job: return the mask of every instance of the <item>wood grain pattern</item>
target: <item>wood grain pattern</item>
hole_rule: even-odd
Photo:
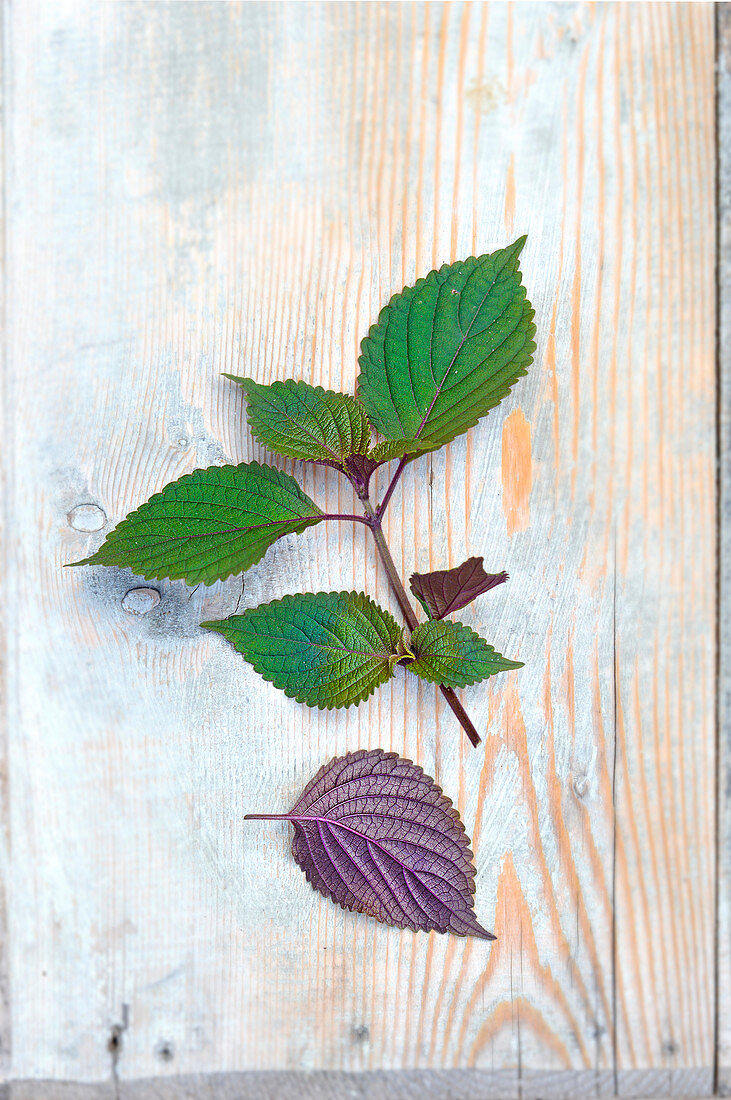
[[[718,264],[719,450],[719,641],[720,645],[719,662],[718,825],[718,904],[716,997],[717,1039],[715,1086],[719,1096],[731,1096],[731,5],[723,4],[716,8],[718,72],[717,110],[718,142]]]
[[[0,875],[0,1080],[4,1080],[10,1069],[12,1034],[10,1006],[8,924],[8,876],[6,871],[10,850],[10,818],[8,772],[8,697],[6,640],[12,596],[7,587],[3,586],[0,596],[0,857],[2,861]],[[6,328],[7,271],[6,258],[7,223],[5,134],[7,73],[4,50],[0,62],[0,163],[2,201],[0,207],[0,218],[2,225],[0,272],[0,326],[4,335]],[[0,421],[5,429],[11,420],[9,394],[10,389],[4,338],[0,345]],[[0,505],[3,530],[8,531],[10,524],[9,496],[7,490],[10,480],[11,461],[7,453],[0,463]],[[0,559],[3,575],[7,575],[8,544],[6,539],[0,537]],[[0,11],[0,30],[4,41],[5,12]]]
[[[532,481],[531,428],[522,410],[518,405],[504,420],[502,432],[502,459],[501,466],[503,505],[507,533],[510,538],[517,531],[524,531],[530,524],[530,500]]]
[[[710,1093],[714,1061],[715,737],[714,10],[707,4],[54,4],[32,1],[8,11],[8,385],[6,394],[8,731],[11,855],[9,924],[14,1076],[88,1081],[245,1070],[481,1070],[499,1096],[701,1096]],[[242,593],[237,580],[192,593],[179,582],[159,584],[160,603],[145,615],[123,609],[122,598],[141,581],[114,570],[63,571],[60,566],[99,545],[104,529],[169,480],[202,464],[270,458],[247,434],[241,394],[219,372],[299,379],[353,391],[359,341],[389,295],[438,264],[499,246],[527,231],[523,268],[539,326],[535,366],[506,402],[467,436],[409,468],[388,512],[387,537],[404,576],[484,554],[488,571],[507,569],[511,580],[460,615],[526,668],[462,694],[486,745],[472,751],[432,686],[399,679],[346,714],[311,712],[282,696],[197,623],[229,612]],[[287,808],[319,765],[336,752],[381,745],[419,762],[457,803],[477,852],[477,917],[499,935],[496,945],[399,932],[337,909],[313,894],[288,854],[287,826],[243,824],[242,814]],[[360,587],[398,613],[363,530],[336,524],[281,541],[245,577],[241,607],[303,589]],[[283,464],[327,511],[352,510],[352,493],[332,472]],[[525,490],[504,501],[505,435],[520,440]]]
[[[500,1073],[480,1070],[416,1070],[404,1070],[355,1072],[331,1071],[254,1071],[162,1077],[90,1083],[44,1080],[11,1081],[1,1089],[2,1100],[69,1100],[219,1100],[340,1100],[345,1096],[361,1100],[457,1100],[488,1100],[506,1095]],[[527,1078],[528,1095],[535,1095],[530,1090],[534,1086],[541,1097],[571,1096],[573,1100],[595,1095],[593,1085],[580,1074],[574,1076],[573,1091],[567,1091],[566,1073],[543,1075],[540,1083]],[[684,1093],[685,1100],[707,1100],[707,1098]],[[654,1092],[649,1096],[635,1100],[654,1100],[660,1093]],[[554,1086],[556,1076],[562,1081],[557,1092]]]

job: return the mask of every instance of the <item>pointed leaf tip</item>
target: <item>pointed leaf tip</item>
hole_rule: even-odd
[[[276,453],[291,458],[326,463],[341,468],[350,456],[366,454],[370,445],[371,425],[361,404],[351,395],[328,390],[290,379],[265,385],[248,378],[225,374],[243,389],[246,397],[249,427],[257,440]]]
[[[525,242],[525,235],[506,248],[441,267],[392,297],[362,342],[358,392],[372,423],[388,441],[429,440],[433,450],[471,428],[506,396],[520,376],[525,374],[533,358],[534,312],[526,297],[517,260]]]
[[[322,520],[322,512],[290,476],[270,466],[253,462],[196,470],[167,485],[117,525],[94,554],[78,564],[97,564],[131,568],[137,575],[150,579],[182,579],[191,584],[210,584],[246,570],[262,558],[269,546],[286,534],[301,532]]]
[[[458,813],[432,778],[410,761],[377,749],[362,750],[332,759],[318,771],[288,815],[280,815],[294,824],[293,855],[313,887],[343,908],[368,915],[398,928],[473,936],[490,941],[496,937],[480,925],[474,913],[475,873],[470,843]]]
[[[512,247],[513,252],[516,257],[520,255],[527,241],[527,234],[524,234],[519,237],[516,240],[511,247]]]
[[[454,687],[463,687],[474,684],[497,673],[522,667],[522,663],[507,660],[474,631],[459,622],[435,619],[419,625],[412,635],[409,643],[416,654],[416,660],[407,667],[421,677],[432,682]]]
[[[406,653],[402,631],[391,615],[362,593],[350,592],[322,592],[290,595],[226,619],[200,624],[223,635],[263,677],[291,697],[307,705],[324,709],[349,706],[365,699],[380,685],[393,676],[395,663]]]

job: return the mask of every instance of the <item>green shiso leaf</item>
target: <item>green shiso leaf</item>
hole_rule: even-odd
[[[300,702],[322,709],[350,706],[367,698],[378,686],[392,677],[395,663],[406,653],[402,631],[391,615],[362,593],[348,592],[322,592],[290,595],[223,620],[202,623],[204,628],[221,633],[264,678]]]
[[[292,458],[333,463],[342,466],[346,458],[354,454],[365,454],[370,446],[371,427],[363,406],[353,396],[311,386],[302,381],[277,381],[269,385],[261,385],[248,378],[226,374],[225,376],[240,385],[246,394],[248,423],[255,438],[278,454]]]
[[[378,465],[409,455],[415,457],[430,450],[437,449],[441,444],[433,444],[428,440],[394,440],[386,439],[376,444],[369,452],[369,457]]]
[[[526,239],[522,236],[513,245],[490,254],[443,266],[392,297],[361,344],[358,393],[372,423],[387,440],[430,440],[427,450],[445,444],[474,425],[507,395],[518,378],[526,373],[535,352],[533,311],[521,282],[518,258]]]
[[[433,620],[419,626],[412,634],[409,645],[416,656],[415,661],[406,667],[428,681],[454,687],[462,687],[474,684],[496,673],[522,667],[523,663],[507,660],[474,631],[458,622],[442,620]]]
[[[272,467],[254,463],[199,469],[169,484],[116,526],[96,553],[74,565],[96,564],[131,568],[137,575],[150,579],[183,579],[189,584],[210,584],[246,570],[261,559],[269,546],[286,534],[298,533],[321,521],[323,514],[292,477]]]

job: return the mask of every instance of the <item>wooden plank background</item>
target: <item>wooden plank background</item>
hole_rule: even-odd
[[[710,4],[109,4],[33,1],[5,7],[6,366],[4,395],[5,849],[8,1002],[0,1045],[7,1080],[108,1081],[113,1091],[138,1078],[249,1071],[455,1071],[431,1078],[434,1096],[704,1096],[713,1091],[718,1011],[729,1013],[716,973],[716,506],[714,10]],[[271,458],[248,435],[241,398],[219,372],[249,373],[263,382],[290,376],[353,391],[359,341],[389,295],[439,263],[501,246],[527,231],[523,269],[538,324],[536,365],[507,401],[467,436],[410,468],[389,509],[387,536],[404,575],[479,554],[511,580],[461,615],[526,668],[462,693],[486,744],[472,751],[431,685],[398,680],[349,713],[309,712],[264,683],[231,649],[196,624],[231,611],[242,590],[237,580],[192,593],[181,582],[157,584],[160,602],[143,614],[129,572],[59,568],[95,548],[110,525],[172,478],[207,464]],[[397,750],[420,763],[457,803],[476,850],[478,918],[499,935],[495,944],[400,932],[336,908],[313,894],[290,857],[285,824],[242,824],[245,811],[285,810],[316,768],[334,753],[372,745]],[[358,587],[394,607],[364,530],[335,525],[281,541],[245,578],[242,607],[304,589]],[[328,511],[351,510],[351,492],[334,474],[286,465]],[[368,1075],[333,1078],[359,1090]]]
[[[720,1096],[731,1096],[731,5],[727,3],[717,7],[717,138],[718,160],[717,178],[718,320],[719,412],[718,418],[719,438],[719,668],[718,867],[718,953],[717,1008],[718,1024],[715,1087]]]

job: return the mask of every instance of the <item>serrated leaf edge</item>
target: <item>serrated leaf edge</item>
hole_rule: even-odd
[[[432,570],[426,573],[413,572],[409,579],[409,587],[412,594],[422,607],[430,621],[440,621],[468,606],[481,596],[509,580],[509,574],[504,570],[496,574],[486,574],[484,568],[484,557],[473,555],[458,566],[445,569]],[[478,591],[468,600],[453,608],[448,605],[443,612],[433,614],[427,602],[416,589],[414,580],[432,577],[437,574],[448,575],[458,571],[472,562],[478,562],[477,566],[493,583],[483,591]]]
[[[99,552],[122,524],[136,517],[140,511],[163,496],[165,490],[181,481],[198,473],[204,473],[211,469],[220,470],[255,467],[273,471],[281,485],[281,479],[286,479],[292,482],[315,510],[314,516],[283,520],[276,520],[239,529],[243,531],[263,529],[292,524],[302,525],[303,530],[320,522],[325,515],[291,475],[267,463],[261,463],[255,460],[247,463],[227,463],[221,466],[197,467],[164,486],[136,508],[126,514],[105,536],[102,542],[92,555],[78,561],[65,563],[64,568],[72,568],[87,565],[99,566],[106,568],[131,569],[135,576],[148,580],[182,580],[188,583],[182,574],[173,575],[156,571],[145,571],[130,565],[112,565],[94,560]],[[215,576],[196,582],[207,587],[247,571],[264,558],[273,543],[264,549],[261,555],[242,570],[232,570],[224,576]],[[278,537],[284,537],[288,534],[300,534],[304,531],[289,531]],[[182,541],[189,536],[175,536],[178,540]]]
[[[497,656],[508,663],[510,667],[499,669],[492,673],[474,678],[464,677],[464,681],[451,686],[460,687],[473,686],[502,672],[514,671],[519,668],[524,667],[525,663],[510,660],[498,651],[479,634],[465,624],[456,620],[431,618],[426,622],[420,624],[412,633],[410,643],[413,643],[414,636],[420,629],[429,627],[435,624],[442,623],[460,627],[486,645]],[[417,652],[413,662],[404,662],[404,666],[421,679],[438,685],[442,682],[415,670],[412,666],[419,661],[418,642],[414,647]]]
[[[495,253],[485,253],[479,256],[473,255],[453,263],[445,263],[429,272],[410,286],[404,286],[401,291],[392,295],[380,311],[377,321],[370,326],[366,335],[361,342],[361,353],[358,358],[360,370],[356,384],[357,396],[362,399],[364,393],[373,404],[373,391],[365,378],[367,351],[367,341],[385,340],[391,309],[397,300],[404,299],[409,302],[427,283],[430,278],[448,274],[458,265],[463,266],[472,261],[476,262]],[[505,390],[491,408],[475,416],[468,416],[466,425],[432,449],[437,449],[453,441],[457,436],[471,429],[512,391],[512,387],[519,378],[525,376],[536,348],[533,338],[537,327],[531,322],[536,310],[530,305],[525,317],[527,324],[525,332],[526,342],[521,350],[529,356],[528,364],[520,370],[514,383]],[[528,235],[524,234],[510,245],[494,251],[503,251],[507,254],[501,270],[512,260],[520,256]],[[413,438],[417,441],[441,391],[439,387],[420,423]],[[371,421],[379,432],[383,433],[369,413]]]
[[[434,778],[428,775],[421,766],[395,752],[387,752],[379,748],[374,750],[359,749],[354,752],[334,757],[320,767],[316,773],[306,785],[305,790],[316,783],[336,761],[348,756],[358,759],[371,753],[378,755],[380,759],[402,761],[415,769],[423,779],[436,788],[439,793],[439,799],[433,805],[440,807],[451,817],[466,840],[464,851],[469,866],[466,873],[472,898],[476,896],[476,875],[475,858],[470,839],[458,810]],[[292,854],[296,864],[304,874],[309,884],[316,893],[339,906],[344,912],[355,913],[365,916],[400,932],[411,932],[416,935],[413,929],[405,928],[388,920],[375,917],[364,908],[347,906],[333,894],[323,892],[315,881],[311,878],[309,869],[301,865],[294,855],[294,848],[292,843]],[[486,933],[485,937],[473,937],[478,939],[483,938],[488,942],[494,942],[497,938],[494,934],[483,928],[476,916],[473,906],[470,911],[475,920],[476,925]],[[466,938],[470,936],[470,932],[461,932],[449,929],[448,934]],[[298,820],[289,813],[281,816],[294,826]],[[435,928],[425,934],[442,934]],[[304,796],[304,789],[297,802]]]
[[[294,690],[281,687],[270,677],[240,651],[230,639],[226,638],[222,631],[217,627],[228,619],[204,621],[199,624],[203,629],[220,634],[229,645],[265,680],[288,697],[313,709],[324,710],[349,710],[351,706],[357,706],[368,699],[377,689],[395,675],[395,665],[406,656],[414,656],[407,648],[402,629],[393,617],[390,612],[364,593],[353,591],[341,590],[335,594],[341,596],[361,598],[374,605],[385,618],[390,621],[399,636],[398,641],[402,651],[398,653],[384,655],[384,662],[388,668],[388,675],[371,686],[367,693],[358,697],[346,705],[335,703],[307,703],[300,699]],[[245,610],[254,611],[261,607],[295,601],[305,596],[314,598],[325,595],[333,595],[332,590],[315,592],[294,593]],[[229,620],[238,616],[228,616]]]
[[[358,406],[366,422],[373,432],[372,424],[362,403],[356,395],[326,389],[320,385],[314,386],[302,379],[276,379],[270,383],[260,383],[246,376],[238,376],[222,371],[222,375],[240,386],[244,393],[247,404],[247,409],[251,407],[252,400],[246,388],[249,383],[261,389],[271,388],[278,384],[284,387],[289,383],[295,390],[300,384],[320,395],[346,398]],[[368,455],[369,440],[365,451],[352,451],[349,455],[343,456],[339,455],[328,446],[314,437],[313,444],[332,455],[330,459],[312,458],[284,455],[296,461],[304,461],[316,463],[325,463],[345,472],[345,461],[352,455]],[[258,442],[269,450],[273,450],[272,446],[259,435],[253,423],[248,421],[250,432]],[[294,421],[300,431],[306,431],[301,425]],[[278,455],[284,452],[275,451]],[[292,420],[287,415],[286,420]],[[311,414],[312,410],[306,409]]]

